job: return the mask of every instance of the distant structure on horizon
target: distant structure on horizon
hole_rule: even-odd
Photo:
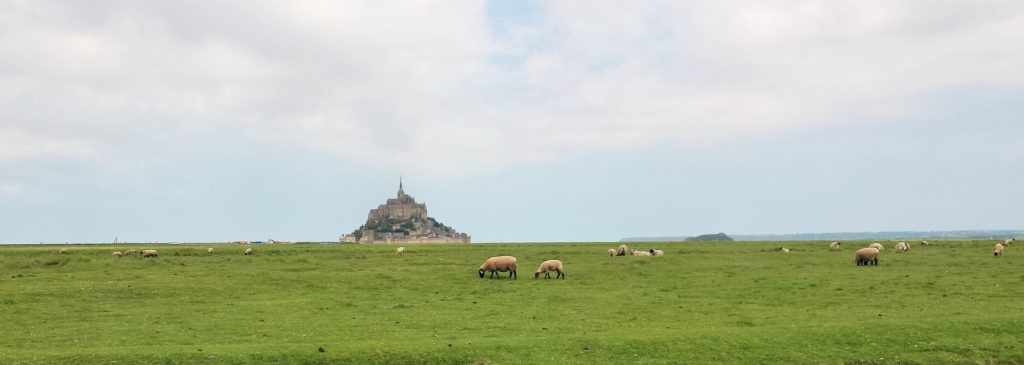
[[[366,244],[383,243],[387,244],[442,243],[471,243],[471,237],[465,233],[459,233],[454,228],[446,226],[435,219],[428,216],[425,204],[417,203],[413,197],[405,193],[401,179],[396,198],[389,199],[377,208],[370,210],[366,223],[350,234],[346,234],[341,237],[341,242]]]

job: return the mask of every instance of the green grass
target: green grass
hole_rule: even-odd
[[[928,247],[914,246],[908,254],[896,254],[889,242],[877,268],[853,265],[853,250],[868,242],[847,242],[842,252],[829,252],[824,242],[788,243],[789,255],[771,250],[781,243],[650,243],[639,247],[664,249],[666,257],[606,257],[606,250],[618,244],[410,245],[405,256],[394,255],[394,246],[326,245],[254,246],[255,256],[242,256],[240,246],[217,245],[212,255],[201,245],[150,246],[161,251],[158,259],[110,258],[113,247],[70,246],[66,255],[57,255],[57,247],[0,246],[0,364],[218,364],[222,363],[357,364],[392,363],[425,364],[595,364],[599,363],[706,364],[776,363],[781,364],[1024,364],[1024,254],[1012,245],[1000,259],[991,255],[993,241],[939,241]],[[477,278],[477,268],[488,256],[513,255],[520,259],[519,280]],[[561,258],[568,274],[566,280],[534,280],[532,273],[542,260]]]

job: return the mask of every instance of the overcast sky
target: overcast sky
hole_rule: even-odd
[[[368,211],[395,194],[401,174],[407,192],[426,204],[432,216],[481,242],[528,241],[613,241],[625,236],[899,230],[1024,229],[1024,1],[1008,1],[522,1],[92,1],[0,0],[0,242],[218,241],[239,240],[334,240],[364,223]]]

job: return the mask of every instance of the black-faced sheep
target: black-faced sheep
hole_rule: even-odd
[[[877,266],[880,251],[877,248],[870,247],[866,248],[863,248],[855,252],[855,259],[857,266],[863,266],[872,265]]]
[[[244,255],[252,255],[253,253],[253,252],[252,248],[246,248],[244,251]]]
[[[397,255],[401,255],[405,253],[405,247],[397,247],[396,249],[396,253]]]
[[[608,249],[608,253],[610,257],[615,257],[617,254],[617,250],[613,248],[612,249]]]
[[[623,245],[618,246],[617,251],[617,256],[626,256],[626,251],[627,253],[628,248],[625,244],[621,244]]]
[[[557,272],[556,278],[565,279],[563,264],[560,260],[547,260],[542,263],[539,267],[535,273],[535,278],[539,278],[539,275],[543,273],[546,279],[550,279],[550,271],[554,271]]]
[[[921,242],[920,240],[920,245],[925,246],[927,246],[931,244],[927,241],[923,240]]]
[[[652,249],[648,252],[650,252],[652,256],[664,256],[664,251],[657,249]]]
[[[996,243],[994,247],[994,256],[1001,256],[1004,249],[1004,245],[999,243]]]
[[[118,251],[115,251],[112,253],[112,257],[118,257],[118,258],[122,257],[122,252]]]
[[[492,279],[497,272],[509,272],[509,278],[517,278],[517,259],[512,256],[497,256],[487,259],[479,268],[478,274],[480,278],[484,278],[486,272],[490,272]]]
[[[141,256],[144,257],[157,257],[158,255],[157,251],[155,250],[142,250],[141,252]]]
[[[1006,246],[1013,244],[1015,242],[1015,238],[1008,238],[1010,239],[1005,239],[1003,244]]]
[[[896,251],[899,253],[903,252],[907,252],[909,249],[909,245],[905,242],[898,242],[895,247]]]
[[[830,243],[830,250],[839,250],[841,247],[841,242],[837,241]]]

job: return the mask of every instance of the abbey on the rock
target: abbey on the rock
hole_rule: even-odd
[[[401,181],[397,197],[388,200],[377,208],[370,210],[366,223],[350,234],[346,234],[340,239],[344,242],[357,243],[455,243],[470,243],[470,236],[464,233],[460,233],[428,216],[425,204],[417,203],[413,197],[405,193]]]

